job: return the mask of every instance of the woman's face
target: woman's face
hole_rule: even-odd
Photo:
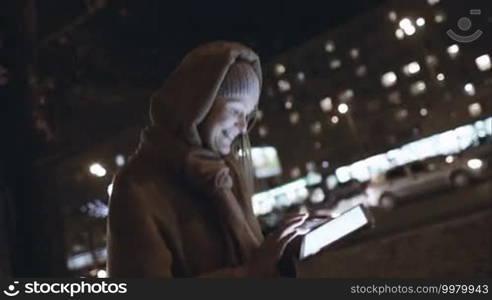
[[[247,127],[247,117],[252,113],[258,102],[258,95],[246,95],[239,97],[223,98],[217,97],[210,111],[203,122],[199,125],[198,129],[206,147],[223,155],[229,155],[232,143],[237,136],[242,133],[246,133]]]

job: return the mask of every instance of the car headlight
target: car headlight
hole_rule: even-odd
[[[479,169],[483,166],[483,162],[482,160],[477,158],[472,158],[474,159],[470,159],[467,161],[467,165],[469,168],[474,170]]]

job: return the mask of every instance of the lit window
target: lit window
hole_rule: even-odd
[[[330,97],[326,97],[320,101],[320,104],[322,111],[326,112],[331,111],[333,107],[332,100]]]
[[[469,105],[468,108],[469,113],[472,117],[476,117],[480,115],[482,112],[482,108],[480,104],[481,103],[476,102]]]
[[[390,87],[396,84],[397,80],[397,77],[395,73],[391,71],[382,75],[381,80],[382,85],[385,87]]]
[[[434,55],[427,55],[426,58],[426,63],[430,66],[434,66],[438,64],[438,60],[436,56]]]
[[[396,21],[397,17],[397,15],[395,11],[390,11],[388,14],[388,16],[389,20],[394,21],[392,22]]]
[[[445,17],[446,18],[444,13],[440,12],[436,14],[434,18],[435,22],[437,23],[441,23],[445,21]]]
[[[438,73],[436,77],[438,81],[444,81],[445,79],[445,75],[442,73]]]
[[[277,76],[280,75],[284,74],[286,69],[285,70],[285,66],[281,64],[275,64],[274,69],[274,71]]]
[[[338,116],[332,116],[331,119],[331,123],[336,124],[340,121],[339,120]]]
[[[329,190],[330,190],[336,187],[338,183],[337,177],[334,175],[329,175],[326,179],[326,185]]]
[[[491,69],[492,67],[491,60],[489,55],[485,54],[480,56],[475,59],[475,62],[477,66],[480,71],[486,71]]]
[[[418,81],[414,83],[410,86],[410,91],[412,95],[418,95],[424,93],[426,89],[426,85],[425,82],[421,81]]]
[[[93,163],[89,168],[90,173],[98,177],[104,177],[107,173],[106,169],[100,164],[98,163]]]
[[[427,0],[428,4],[430,5],[434,5],[440,2],[440,0]]]
[[[367,67],[363,65],[358,67],[357,67],[356,71],[356,75],[359,77],[362,77],[366,75],[367,73]]]
[[[399,120],[403,120],[407,118],[408,116],[408,110],[404,109],[399,110],[396,114],[396,119]]]
[[[256,111],[256,116],[258,120],[261,120],[263,117],[263,111],[259,110]]]
[[[470,96],[474,96],[476,93],[476,91],[474,85],[471,83],[467,83],[466,85],[465,83],[464,89],[465,93]]]
[[[120,167],[124,165],[125,163],[125,157],[123,155],[119,154],[115,157],[115,161],[116,165]]]
[[[268,133],[268,131],[266,127],[264,126],[260,126],[258,130],[259,130],[258,132],[261,138],[262,137],[266,137],[266,136]]]
[[[305,78],[305,74],[302,72],[298,72],[296,76],[297,76],[297,80],[300,82],[304,82]]]
[[[354,93],[352,89],[347,89],[340,93],[338,97],[339,97],[340,101],[345,102],[349,101],[350,100],[354,97]]]
[[[285,102],[285,108],[287,109],[291,109],[292,107],[292,102],[288,100],[288,101]]]
[[[456,44],[452,44],[454,45],[450,45],[447,49],[447,51],[449,55],[451,58],[455,58],[458,54],[460,50],[459,46]]]
[[[354,59],[358,58],[360,53],[359,50],[360,49],[354,48],[350,50],[350,56]]]
[[[425,25],[425,23],[426,23],[424,18],[421,17],[417,19],[416,22],[417,26],[421,27]]]
[[[251,157],[254,169],[255,175],[258,178],[265,178],[274,176],[282,173],[280,162],[278,156],[277,150],[273,147],[251,147]]]
[[[421,108],[420,111],[420,115],[425,117],[426,116],[428,115],[428,110],[425,108]]]
[[[315,170],[316,169],[316,165],[315,162],[311,161],[307,161],[305,165],[306,171],[310,171],[310,172]]]
[[[412,22],[409,18],[403,18],[399,23],[399,27],[403,30],[405,34],[409,36],[413,35],[416,31],[416,30]]]
[[[394,91],[388,95],[388,101],[393,104],[397,105],[401,103],[401,99],[400,94],[398,91]]]
[[[325,50],[328,52],[333,52],[335,49],[335,45],[333,41],[327,41],[325,45]]]
[[[347,104],[343,103],[342,103],[338,105],[338,109],[339,113],[344,114],[348,112],[349,108]]]
[[[278,87],[281,92],[284,92],[290,90],[290,83],[286,80],[279,80],[278,83]]]
[[[290,115],[289,119],[290,119],[291,124],[297,124],[299,121],[299,113],[297,112],[292,112]]]
[[[310,197],[310,201],[313,203],[319,203],[324,201],[325,197],[325,195],[322,189],[322,188],[318,188],[320,187],[314,189]]]
[[[350,173],[350,169],[348,166],[344,166],[337,169],[336,169],[335,173],[337,177],[338,181],[338,182],[343,183],[349,181],[351,178]]]
[[[420,72],[421,69],[419,63],[415,61],[408,64],[403,67],[403,72],[407,75],[409,76],[417,73]]]
[[[330,68],[332,69],[336,69],[340,67],[341,65],[341,61],[339,59],[335,59],[331,61],[330,64]]]
[[[291,169],[290,174],[291,178],[295,178],[299,177],[301,173],[299,168],[297,167],[295,167]]]
[[[311,132],[316,135],[320,133],[322,129],[321,123],[318,121],[314,123],[311,126]]]
[[[401,40],[403,39],[405,35],[403,30],[402,29],[398,29],[395,31],[395,35],[397,39]]]

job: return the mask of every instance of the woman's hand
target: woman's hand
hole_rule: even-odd
[[[308,217],[308,213],[298,213],[300,214],[287,215],[277,229],[267,236],[262,244],[253,254],[250,260],[244,265],[244,269],[246,277],[269,277],[278,275],[277,263],[282,256],[287,245],[297,236],[304,233],[296,229],[302,225]]]

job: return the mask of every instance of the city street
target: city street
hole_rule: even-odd
[[[300,264],[301,277],[371,277],[452,276],[463,276],[474,273],[491,272],[490,254],[492,249],[490,232],[492,211],[491,180],[462,189],[449,190],[431,195],[425,199],[416,199],[390,211],[374,211],[376,226],[372,229],[367,230],[332,248],[323,251],[318,255]],[[465,261],[469,261],[467,270],[456,271],[458,264],[463,265]]]

